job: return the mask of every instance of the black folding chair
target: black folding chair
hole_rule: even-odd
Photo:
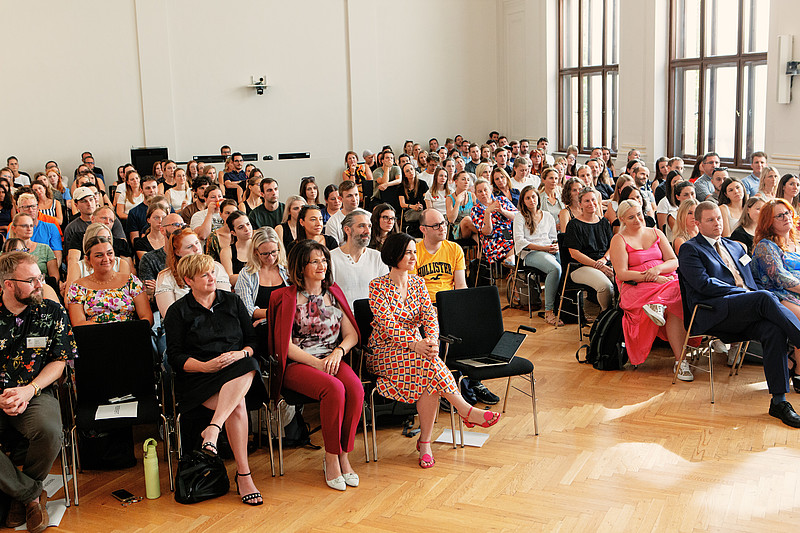
[[[437,292],[437,302],[441,334],[462,340],[447,347],[445,351],[445,362],[450,369],[462,373],[459,382],[465,377],[471,380],[480,381],[502,378],[508,378],[503,403],[503,412],[505,412],[511,383],[511,377],[527,375],[530,385],[530,393],[517,389],[531,397],[535,435],[539,434],[533,362],[523,357],[515,356],[508,364],[495,366],[477,367],[462,363],[461,360],[489,355],[505,330],[503,324],[499,293],[496,286],[490,286]],[[522,325],[517,330],[536,332],[535,328]],[[460,425],[462,447],[464,446],[463,425]]]
[[[74,456],[77,430],[104,431],[161,422],[164,438],[164,451],[169,470],[170,490],[174,490],[174,483],[169,435],[170,430],[164,406],[164,390],[161,378],[160,363],[151,335],[152,330],[149,322],[142,320],[78,326],[72,328],[79,356],[75,361],[72,401],[74,406],[73,426],[70,430]],[[132,395],[137,404],[136,416],[96,420],[97,407],[107,405],[110,399]]]

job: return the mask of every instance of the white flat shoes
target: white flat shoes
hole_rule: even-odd
[[[353,487],[357,487],[359,484],[359,478],[357,474],[353,473],[343,473],[342,476],[347,486]]]
[[[340,475],[332,480],[327,480],[326,469],[326,462],[323,457],[323,472],[326,483],[330,488],[341,491],[345,491],[347,486],[344,475]],[[358,479],[356,475],[356,485],[351,485],[356,487],[358,483]]]

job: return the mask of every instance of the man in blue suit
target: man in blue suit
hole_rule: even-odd
[[[712,309],[698,309],[693,327],[693,333],[708,333],[719,337],[726,342],[757,340],[763,344],[763,363],[768,389],[772,396],[769,413],[791,427],[800,428],[800,418],[784,396],[789,390],[789,374],[787,364],[788,345],[800,346],[800,321],[770,292],[757,289],[749,266],[750,258],[739,243],[722,237],[722,215],[716,203],[704,201],[695,208],[695,220],[700,233],[680,247],[679,268],[685,291],[686,305],[692,310],[697,303],[708,304]]]

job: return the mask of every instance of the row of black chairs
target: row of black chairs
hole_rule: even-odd
[[[204,427],[212,413],[204,408],[196,408],[202,412],[183,413],[174,397],[171,375],[157,354],[150,326],[146,321],[132,321],[73,327],[79,355],[64,384],[68,394],[64,433],[63,472],[66,486],[66,472],[72,470],[75,505],[79,503],[77,473],[82,470],[77,443],[79,430],[100,432],[146,424],[156,424],[160,431],[169,473],[170,489],[174,491],[173,454],[179,459],[187,441],[194,445],[200,426]],[[530,392],[520,391],[531,396],[535,435],[539,434],[533,365],[526,357],[516,357],[507,365],[479,368],[461,364],[459,360],[489,353],[504,332],[499,293],[496,285],[463,290],[439,292],[437,296],[442,340],[446,343],[441,355],[450,369],[474,380],[508,379],[503,404],[505,412],[512,376],[523,376],[530,383]],[[272,383],[274,356],[263,360],[267,391],[280,390],[261,405],[247,405],[259,413],[259,427],[255,428],[260,446],[262,426],[261,419],[265,414],[272,476],[276,475],[272,443],[271,421],[276,420],[278,424],[279,473],[284,475],[283,456],[281,403],[298,406],[316,401]],[[371,400],[374,460],[378,459],[374,412],[375,377],[366,372],[365,358],[372,319],[367,300],[354,302],[358,325],[362,334],[362,342],[351,354],[351,363],[357,368]],[[96,420],[97,406],[108,404],[110,398],[132,395],[138,403],[136,417]],[[367,431],[367,403],[365,399],[362,417],[366,462],[370,461]],[[455,437],[455,416],[451,410],[451,431]],[[183,421],[192,421],[189,432],[182,428]],[[459,428],[463,442],[463,429],[459,419]],[[528,332],[536,329],[521,326]]]

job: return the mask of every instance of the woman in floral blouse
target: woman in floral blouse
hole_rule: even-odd
[[[94,271],[87,276],[79,279],[67,289],[66,300],[67,308],[72,326],[119,321],[142,319],[153,323],[153,316],[143,284],[137,277],[131,274],[126,276],[114,270],[115,256],[111,239],[104,236],[96,236],[87,240],[84,246],[84,253],[87,261]]]

